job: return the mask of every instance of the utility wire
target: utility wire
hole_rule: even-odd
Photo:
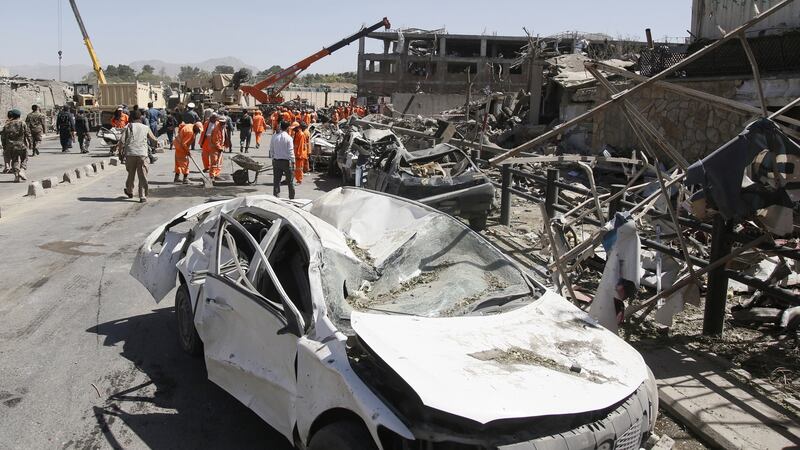
[[[62,81],[62,72],[61,68],[62,62],[63,48],[62,44],[63,44],[62,14],[62,0],[57,0],[58,9],[58,47],[59,69],[59,82]]]

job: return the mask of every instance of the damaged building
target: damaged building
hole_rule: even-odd
[[[424,92],[409,105],[408,112],[415,114],[430,114],[464,104],[464,95],[471,89],[479,90],[488,87],[493,90],[511,91],[530,90],[530,60],[517,65],[517,59],[529,42],[527,37],[468,35],[447,34],[444,30],[431,31],[407,30],[394,32],[376,32],[359,40],[358,75],[358,96],[366,98],[368,103],[376,103],[379,97],[391,98],[394,105],[404,107],[403,99],[408,104],[411,94]],[[367,39],[382,46],[382,52],[373,53],[366,50]]]
[[[758,115],[757,110],[761,108],[758,78],[768,110],[775,112],[800,96],[800,4],[792,3],[744,33],[758,71],[755,75],[739,38],[728,42],[717,51],[689,64],[667,78],[670,84],[753,106],[751,112],[681,95],[676,89],[660,83],[630,100],[689,161],[708,154],[732,138]],[[653,44],[642,50],[635,62],[622,66],[607,61],[603,62],[628,70],[615,72],[609,79],[620,90],[625,90],[683,60],[719,38],[725,30],[730,31],[753,16],[754,4],[764,8],[765,2],[744,1],[731,3],[708,0],[695,0],[693,4],[691,38],[687,43],[680,45]],[[597,153],[607,146],[623,149],[631,149],[637,146],[637,138],[628,126],[620,106],[614,106],[594,117],[592,122],[588,122],[572,131],[580,137],[570,141],[578,144],[581,150]],[[607,92],[596,84],[596,80],[578,64],[574,70],[568,66],[558,70],[566,81],[554,76],[553,81],[563,87],[565,95],[558,97],[560,121],[565,121],[609,99]],[[783,112],[787,117],[800,118],[800,107]]]
[[[7,111],[13,108],[19,109],[26,115],[34,104],[38,105],[45,114],[52,115],[55,107],[65,105],[73,99],[73,86],[67,83],[50,80],[33,79],[15,76],[11,77],[0,77],[0,110]]]

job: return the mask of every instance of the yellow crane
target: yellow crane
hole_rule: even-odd
[[[101,66],[85,27],[77,6],[75,0],[70,0],[70,4],[81,31],[83,38],[93,64],[93,68],[96,74],[99,86],[107,84],[104,72]]]

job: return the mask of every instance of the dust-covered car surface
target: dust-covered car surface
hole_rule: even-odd
[[[175,297],[180,343],[187,352],[204,355],[209,377],[301,449],[481,449],[492,448],[637,449],[654,428],[657,411],[656,385],[639,353],[559,295],[542,287],[478,234],[454,218],[411,200],[354,188],[340,188],[310,203],[285,201],[268,196],[253,196],[200,205],[181,213],[151,233],[140,250],[130,272],[160,301],[178,286]]]

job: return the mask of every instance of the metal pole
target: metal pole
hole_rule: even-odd
[[[756,59],[751,47],[744,34],[744,32],[738,36],[747,57],[749,63],[751,67],[756,89],[763,112],[763,117],[766,117],[770,115],[766,99],[761,81],[760,73]]]
[[[703,327],[703,335],[722,335],[726,310],[726,301],[728,285],[728,279],[724,265],[720,265],[709,273],[708,279]],[[733,231],[733,222],[725,220],[719,213],[714,219],[713,226],[710,260],[716,261],[731,253],[731,240],[728,235]]]
[[[609,204],[609,220],[613,219],[617,213],[622,211],[621,206],[622,208],[621,202],[623,199],[624,195],[616,195],[625,190],[626,186],[625,185],[613,184],[611,187],[612,195],[612,199]]]
[[[540,210],[543,215],[544,226],[545,232],[549,242],[551,250],[561,282],[561,284],[565,285],[573,303],[577,304],[578,301],[573,289],[571,280],[564,266],[559,262],[560,256],[560,252],[556,243],[552,230],[552,224],[549,213],[547,211],[547,206],[540,204]],[[561,294],[561,290],[559,286],[559,294]]]
[[[553,217],[555,211],[554,206],[557,202],[558,196],[558,188],[555,183],[559,178],[559,170],[554,168],[547,168],[547,183],[545,189],[545,207],[548,217]]]
[[[510,211],[511,193],[509,189],[511,184],[511,177],[510,164],[501,166],[501,174],[502,178],[501,185],[501,203],[500,224],[508,226],[510,223]]]

